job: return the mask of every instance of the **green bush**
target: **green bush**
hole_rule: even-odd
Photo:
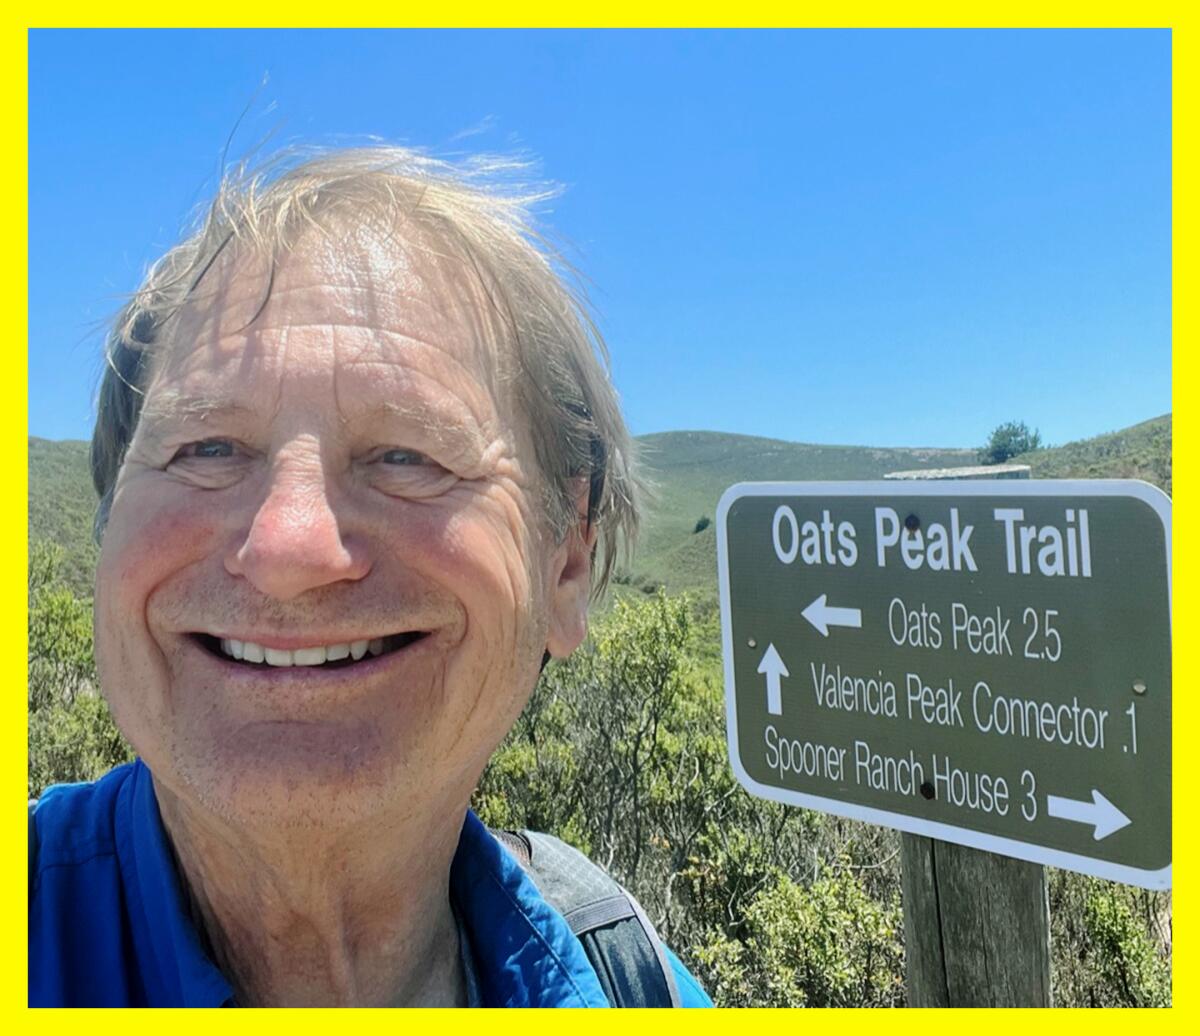
[[[1171,1002],[1171,894],[1132,888],[1065,871],[1051,870],[1049,876],[1052,940],[1052,986],[1056,1005],[1103,1007],[1169,1006]]]
[[[805,886],[782,874],[756,895],[745,914],[745,935],[737,941],[717,931],[695,954],[716,1001],[726,1006],[823,1007],[899,1006],[904,1003],[902,918],[898,893],[882,904],[869,895],[846,860],[823,867],[818,879]]]
[[[1152,1007],[1169,1006],[1171,999],[1169,971],[1157,956],[1146,934],[1135,920],[1127,903],[1117,889],[1098,889],[1087,901],[1086,924],[1093,943],[1098,949],[1099,967],[1106,987],[1114,992],[1114,999],[1121,1004]]]
[[[90,602],[78,599],[63,582],[63,550],[45,541],[33,544],[29,558],[28,655],[28,794],[32,799],[51,783],[94,780],[117,764],[133,758],[133,753],[117,730],[104,699],[97,693]]]
[[[1000,464],[1014,457],[1040,448],[1042,443],[1038,430],[1031,431],[1024,422],[1006,422],[993,430],[988,441],[979,452],[979,460],[984,464]]]

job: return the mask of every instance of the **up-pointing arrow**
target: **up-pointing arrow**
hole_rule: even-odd
[[[781,677],[790,675],[780,656],[771,642],[763,655],[757,671],[767,676],[767,704],[768,712],[773,715],[780,715],[782,711],[781,700]]]
[[[1081,823],[1094,825],[1094,840],[1099,841],[1133,822],[1097,789],[1092,789],[1092,801],[1070,799],[1047,794],[1047,812],[1050,816]]]
[[[822,594],[801,612],[803,616],[824,637],[828,637],[828,626],[836,626],[858,628],[862,626],[861,610],[856,608],[827,606],[826,594]]]

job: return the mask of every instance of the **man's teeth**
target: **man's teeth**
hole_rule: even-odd
[[[356,661],[362,659],[368,652],[374,657],[383,653],[383,638],[356,640],[352,642],[298,649],[293,651],[268,648],[252,642],[223,637],[220,641],[222,651],[235,659],[281,667],[322,665],[327,661],[337,661],[349,657]]]

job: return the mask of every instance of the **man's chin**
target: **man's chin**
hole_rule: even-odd
[[[398,756],[395,744],[386,752],[379,736],[368,731],[359,737],[348,736],[345,728],[327,728],[313,724],[296,725],[294,730],[273,723],[269,732],[243,729],[199,757],[187,752],[173,758],[168,783],[176,796],[231,824],[260,830],[302,827],[311,830],[344,828],[394,810],[410,796],[414,781],[420,780]]]

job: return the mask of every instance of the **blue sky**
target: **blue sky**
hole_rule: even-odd
[[[1058,443],[1127,426],[1170,410],[1170,35],[1150,31],[621,32],[249,31],[37,31],[30,34],[30,265],[29,430],[49,438],[88,438],[103,323],[214,183],[222,147],[247,105],[232,151],[246,150],[271,130],[281,142],[356,143],[371,135],[440,150],[530,151],[567,191],[546,216],[589,279],[633,432],[705,428],[826,444],[974,446],[1004,420],[1024,419]]]

